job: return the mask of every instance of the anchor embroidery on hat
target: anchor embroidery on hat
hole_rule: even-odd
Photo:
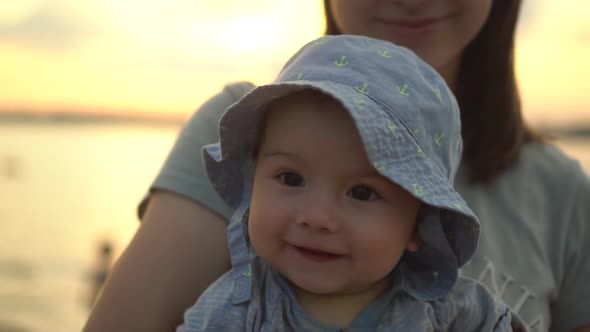
[[[365,109],[366,101],[364,98],[352,97],[353,101],[355,105],[358,109],[363,110]]]
[[[397,137],[396,131],[397,127],[395,124],[388,121],[388,128],[392,134],[393,136]]]
[[[442,101],[440,89],[436,89],[435,88],[434,93],[437,97],[440,100],[438,101]]]
[[[417,196],[422,196],[424,193],[423,187],[417,184],[414,184],[414,194]]]
[[[362,87],[355,86],[354,90],[355,89],[358,92],[364,95],[366,95],[369,93],[367,92],[368,84],[363,82]]]
[[[382,165],[376,162],[373,165],[377,171],[381,172],[385,170],[385,166]]]
[[[435,143],[439,146],[441,146],[443,138],[445,137],[444,133],[440,133],[442,134],[435,134],[434,139]]]
[[[401,89],[400,88],[399,86],[396,86],[397,90],[401,95],[405,96],[409,96],[410,94],[408,91],[407,93],[408,85],[406,84],[405,83]]]
[[[350,62],[346,61],[346,56],[344,55],[342,55],[340,61],[334,61],[334,64],[339,67],[344,67],[348,65],[349,63]]]
[[[248,267],[248,271],[244,272],[243,275],[248,278],[251,278],[252,277],[251,266],[250,264]]]
[[[322,37],[318,39],[313,43],[317,45],[322,45],[326,43],[328,39],[329,38],[323,37]]]
[[[392,57],[388,50],[385,50],[381,51],[377,51],[378,54],[382,57],[386,58],[390,58]]]

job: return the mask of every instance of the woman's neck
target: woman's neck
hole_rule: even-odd
[[[390,278],[386,278],[362,290],[350,293],[334,294],[316,294],[308,292],[293,285],[297,299],[302,308],[315,319],[324,324],[333,325],[341,327],[348,327],[357,315],[387,289],[391,288],[391,282]]]
[[[443,78],[453,93],[455,93],[456,89],[456,83],[461,63],[462,56],[457,56],[449,61],[449,62],[443,65],[437,67],[436,70]]]

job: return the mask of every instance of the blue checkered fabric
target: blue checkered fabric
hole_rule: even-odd
[[[249,276],[253,279],[251,299],[245,302],[233,303],[233,296],[235,276],[232,271],[226,273],[204,292],[196,304],[186,311],[183,324],[177,328],[176,332],[218,332],[269,331],[284,332],[316,331],[337,332],[347,331],[354,332],[378,332],[399,331],[410,332],[443,331],[479,332],[525,331],[525,327],[520,319],[505,304],[498,302],[486,288],[476,281],[464,278],[459,279],[447,296],[435,301],[418,301],[402,289],[399,278],[394,281],[394,286],[359,313],[347,328],[323,324],[316,321],[300,307],[292,290],[286,281],[266,264],[258,259],[253,259]]]

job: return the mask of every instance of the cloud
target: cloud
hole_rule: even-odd
[[[590,24],[586,24],[577,28],[575,35],[575,41],[581,46],[590,46]]]
[[[38,48],[49,50],[56,50],[60,51],[74,48],[88,41],[97,34],[99,29],[80,14],[67,7],[56,4],[45,3],[32,11],[30,15],[24,18],[20,21],[12,24],[2,24],[0,21],[0,42],[15,42]]]
[[[128,70],[151,71],[155,71],[172,72],[188,74],[192,73],[196,75],[208,73],[216,73],[222,75],[230,75],[236,72],[240,67],[235,64],[220,62],[212,62],[192,61],[183,59],[177,56],[166,55],[162,54],[152,54],[149,58],[139,55],[131,59],[126,59],[122,61],[109,62],[108,67],[114,69],[116,68]]]
[[[535,31],[542,22],[540,15],[545,10],[547,6],[546,1],[523,1],[521,4],[520,14],[518,20],[518,30],[521,35],[527,35],[535,32]]]

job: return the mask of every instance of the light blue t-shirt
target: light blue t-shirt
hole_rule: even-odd
[[[519,163],[489,186],[478,186],[468,185],[463,176],[456,177],[455,186],[481,220],[481,236],[477,253],[463,269],[463,274],[482,282],[503,299],[520,315],[532,331],[567,331],[577,326],[590,323],[590,181],[578,163],[567,157],[554,146],[547,144],[528,144],[523,150]]]
[[[519,162],[511,169],[489,186],[475,186],[468,184],[460,169],[455,182],[455,187],[479,217],[482,230],[478,251],[462,272],[467,276],[482,281],[496,294],[503,298],[533,331],[567,331],[590,322],[590,272],[590,181],[577,162],[567,157],[555,147],[549,144],[530,143],[524,147]],[[163,189],[181,194],[206,206],[228,219],[231,212],[212,187],[204,171],[201,150],[202,146],[218,141],[217,124],[224,111],[254,87],[251,83],[242,82],[227,85],[223,91],[206,102],[184,126],[176,143],[160,173],[152,185],[151,190]],[[149,194],[138,207],[141,216],[149,199]]]

